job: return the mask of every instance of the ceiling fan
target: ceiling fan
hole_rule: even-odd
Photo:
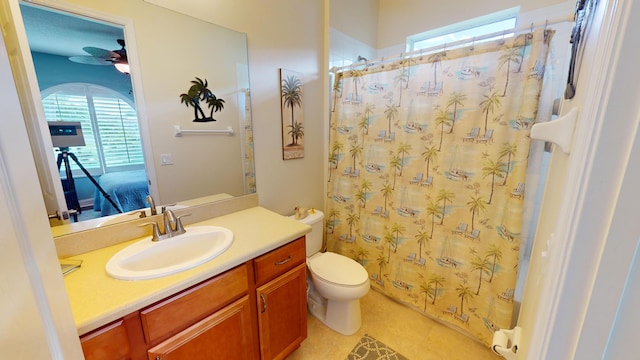
[[[125,43],[123,39],[116,40],[121,47],[119,50],[110,50],[94,47],[83,47],[83,50],[89,54],[89,56],[73,56],[69,57],[69,60],[80,64],[97,65],[114,65],[118,71],[129,75],[129,66],[125,47]]]

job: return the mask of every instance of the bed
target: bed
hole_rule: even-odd
[[[147,207],[146,198],[149,193],[148,184],[145,169],[140,170],[135,170],[109,173],[101,175],[98,182],[103,189],[123,213],[129,212],[138,209]],[[100,211],[102,216],[114,215],[119,213],[117,209],[102,195],[100,191],[96,188],[94,200],[94,211]]]

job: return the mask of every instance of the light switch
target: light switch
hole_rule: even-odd
[[[161,165],[173,165],[173,159],[172,154],[160,154],[160,161]]]

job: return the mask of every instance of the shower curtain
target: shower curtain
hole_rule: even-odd
[[[394,62],[378,62],[336,73],[332,97],[328,194],[326,213],[327,245],[329,250],[351,257],[367,268],[373,288],[431,317],[455,326],[489,345],[496,329],[511,328],[514,292],[518,269],[518,255],[523,224],[523,208],[531,125],[535,122],[549,45],[553,32],[548,29],[460,48],[404,58]]]

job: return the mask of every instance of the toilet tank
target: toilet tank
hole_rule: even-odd
[[[316,209],[313,215],[310,210],[309,214],[305,218],[297,220],[309,225],[313,228],[310,233],[306,234],[306,255],[310,256],[318,252],[322,249],[323,241],[323,225],[324,213]],[[294,220],[295,218],[293,215],[289,217]]]

